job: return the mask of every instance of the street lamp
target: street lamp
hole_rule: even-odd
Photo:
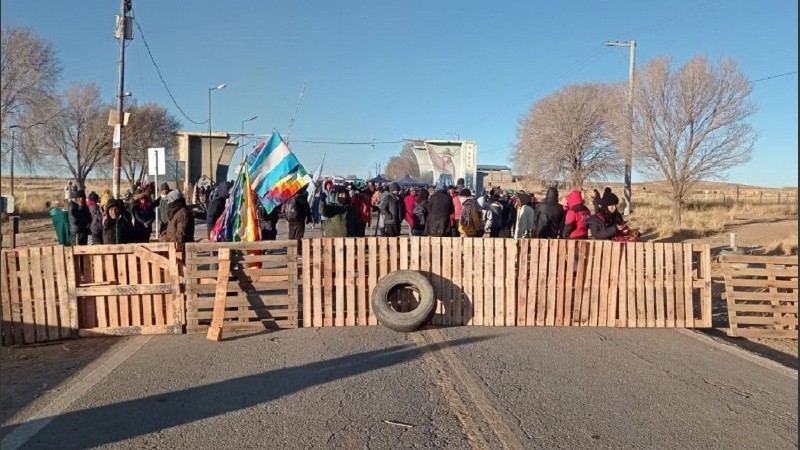
[[[227,85],[223,83],[216,86],[208,89],[208,107],[209,111],[208,126],[208,134],[209,156],[209,176],[213,182],[214,180],[212,156],[212,136],[211,138],[212,128],[211,120],[212,116],[211,97],[212,91],[224,89]]]
[[[247,122],[252,121],[258,118],[258,116],[257,115],[247,119],[245,119],[241,121],[241,128],[242,140],[244,140],[244,124]],[[242,143],[241,147],[242,151],[242,161],[244,157],[244,146]]]
[[[634,85],[635,61],[635,55],[636,41],[633,40],[629,41],[607,41],[605,46],[620,47],[630,47],[629,78],[628,109],[629,127],[627,141],[627,147],[625,157],[625,167],[624,180],[625,184],[624,191],[624,196],[626,204],[624,214],[629,215],[632,211],[631,197],[632,193],[631,179],[633,148],[633,120],[634,116],[633,109]]]

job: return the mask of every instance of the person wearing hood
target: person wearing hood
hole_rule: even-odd
[[[445,185],[439,182],[436,187],[435,193],[428,198],[428,217],[425,225],[424,234],[427,236],[440,237],[452,237],[451,215],[455,213],[452,197],[447,193]]]
[[[89,209],[92,218],[90,228],[90,233],[88,241],[88,245],[98,245],[103,244],[103,213],[100,207],[100,196],[92,190],[87,197],[86,204]]]
[[[414,202],[410,209],[411,211],[411,219],[409,222],[411,229],[411,236],[424,236],[425,226],[427,222],[428,215],[427,203],[429,198],[429,194],[427,190],[421,190],[414,197]]]
[[[482,237],[484,230],[482,219],[482,208],[478,203],[476,198],[472,195],[470,190],[466,188],[462,188],[459,192],[459,200],[461,203],[461,209],[458,221],[458,229],[461,237]]]
[[[134,238],[134,232],[131,224],[122,214],[123,207],[121,201],[116,199],[110,199],[106,206],[105,218],[103,224],[103,237],[102,239],[104,244],[124,244],[133,242]]]
[[[488,232],[489,237],[500,237],[500,232],[503,227],[503,206],[500,202],[499,196],[494,190],[490,194],[488,203],[486,205],[484,212],[484,229],[487,234]]]
[[[159,237],[166,232],[167,225],[169,221],[167,215],[167,203],[165,199],[168,194],[169,194],[170,190],[168,183],[163,182],[159,188],[160,197],[159,198],[158,210],[159,232]]]
[[[132,242],[141,243],[145,243],[149,242],[152,231],[153,222],[157,219],[156,218],[151,196],[145,193],[137,193],[134,197],[131,209],[133,220],[133,237]]]
[[[413,231],[415,227],[414,216],[414,208],[417,200],[419,196],[418,188],[415,186],[411,186],[407,195],[403,198],[404,208],[405,213],[403,218],[408,225],[412,235],[414,235]],[[427,194],[426,199],[427,201]]]
[[[70,229],[70,238],[73,245],[88,245],[88,237],[91,233],[91,228],[92,216],[86,204],[86,196],[85,191],[81,189],[76,192],[74,200],[70,204],[68,209]]]
[[[399,190],[399,186],[395,183],[391,183],[389,190],[382,195],[379,205],[379,210],[382,217],[384,226],[383,231],[383,236],[392,237],[398,236],[401,219],[398,214],[399,211],[397,194]]]
[[[47,201],[44,205],[47,212],[51,219],[56,236],[57,242],[61,245],[66,246],[70,246],[70,230],[68,214],[65,210],[60,207],[60,200],[53,203]]]
[[[521,192],[516,195],[517,201],[517,211],[513,237],[517,239],[526,238],[530,238],[536,236],[535,221],[535,210],[532,204],[531,196]]]
[[[330,203],[325,195],[320,198],[320,206],[321,212],[327,219],[322,224],[322,237],[354,237],[356,233],[357,212],[353,211],[350,201],[349,194],[345,188],[339,188],[336,192],[336,203]]]
[[[194,219],[191,210],[187,205],[183,194],[178,190],[173,190],[167,196],[167,213],[169,220],[167,227],[167,231],[159,240],[163,242],[173,242],[178,251],[183,251],[185,242],[194,242]]]
[[[536,209],[535,229],[537,230],[536,238],[547,239],[556,239],[561,237],[564,223],[565,213],[563,207],[558,201],[558,188],[550,186],[546,192],[545,199],[537,204]]]
[[[221,181],[215,188],[211,195],[211,197],[207,204],[206,223],[207,232],[206,235],[209,236],[212,229],[213,229],[218,218],[223,214],[229,191],[229,184],[225,181]]]
[[[570,239],[586,239],[588,235],[587,219],[591,216],[591,212],[583,203],[582,192],[578,189],[573,189],[566,197],[566,204],[567,208],[564,227],[562,233],[562,237]]]

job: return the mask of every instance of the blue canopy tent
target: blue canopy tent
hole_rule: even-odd
[[[426,183],[413,179],[408,173],[404,177],[396,181],[398,185],[404,188],[413,187],[426,187]]]
[[[380,174],[373,178],[367,181],[372,182],[373,182],[377,184],[381,184],[388,183],[392,182],[393,180],[385,178],[381,175]]]

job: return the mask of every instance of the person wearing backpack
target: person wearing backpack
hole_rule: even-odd
[[[461,211],[459,216],[458,225],[459,232],[461,237],[482,237],[484,228],[481,219],[481,208],[476,199],[471,193],[469,189],[465,188],[459,192],[459,199],[461,202]]]
[[[537,231],[536,237],[542,239],[552,239],[561,238],[565,213],[563,207],[558,201],[558,192],[557,188],[551,186],[548,189],[544,200],[536,205],[536,223],[535,227]]]
[[[562,233],[562,237],[570,239],[588,239],[588,230],[587,219],[591,216],[591,212],[583,203],[582,195],[580,190],[574,189],[566,196],[567,208],[564,227]]]
[[[303,239],[306,225],[307,223],[311,222],[311,209],[307,199],[307,190],[303,188],[285,202],[282,207],[282,213],[288,224],[288,239],[294,240]]]

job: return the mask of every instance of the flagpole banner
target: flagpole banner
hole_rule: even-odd
[[[312,182],[312,178],[283,140],[277,131],[273,131],[271,137],[261,142],[247,158],[248,169],[252,188],[267,212],[271,213],[273,209],[283,203]]]
[[[223,213],[218,219],[210,233],[209,239],[213,242],[253,242],[261,239],[256,209],[256,195],[252,188],[246,162],[243,163],[234,185],[229,193]]]
[[[308,193],[308,203],[313,205],[313,199],[316,194],[317,188],[318,183],[319,183],[324,163],[325,155],[324,153],[319,166],[313,175],[312,180],[311,187]]]

